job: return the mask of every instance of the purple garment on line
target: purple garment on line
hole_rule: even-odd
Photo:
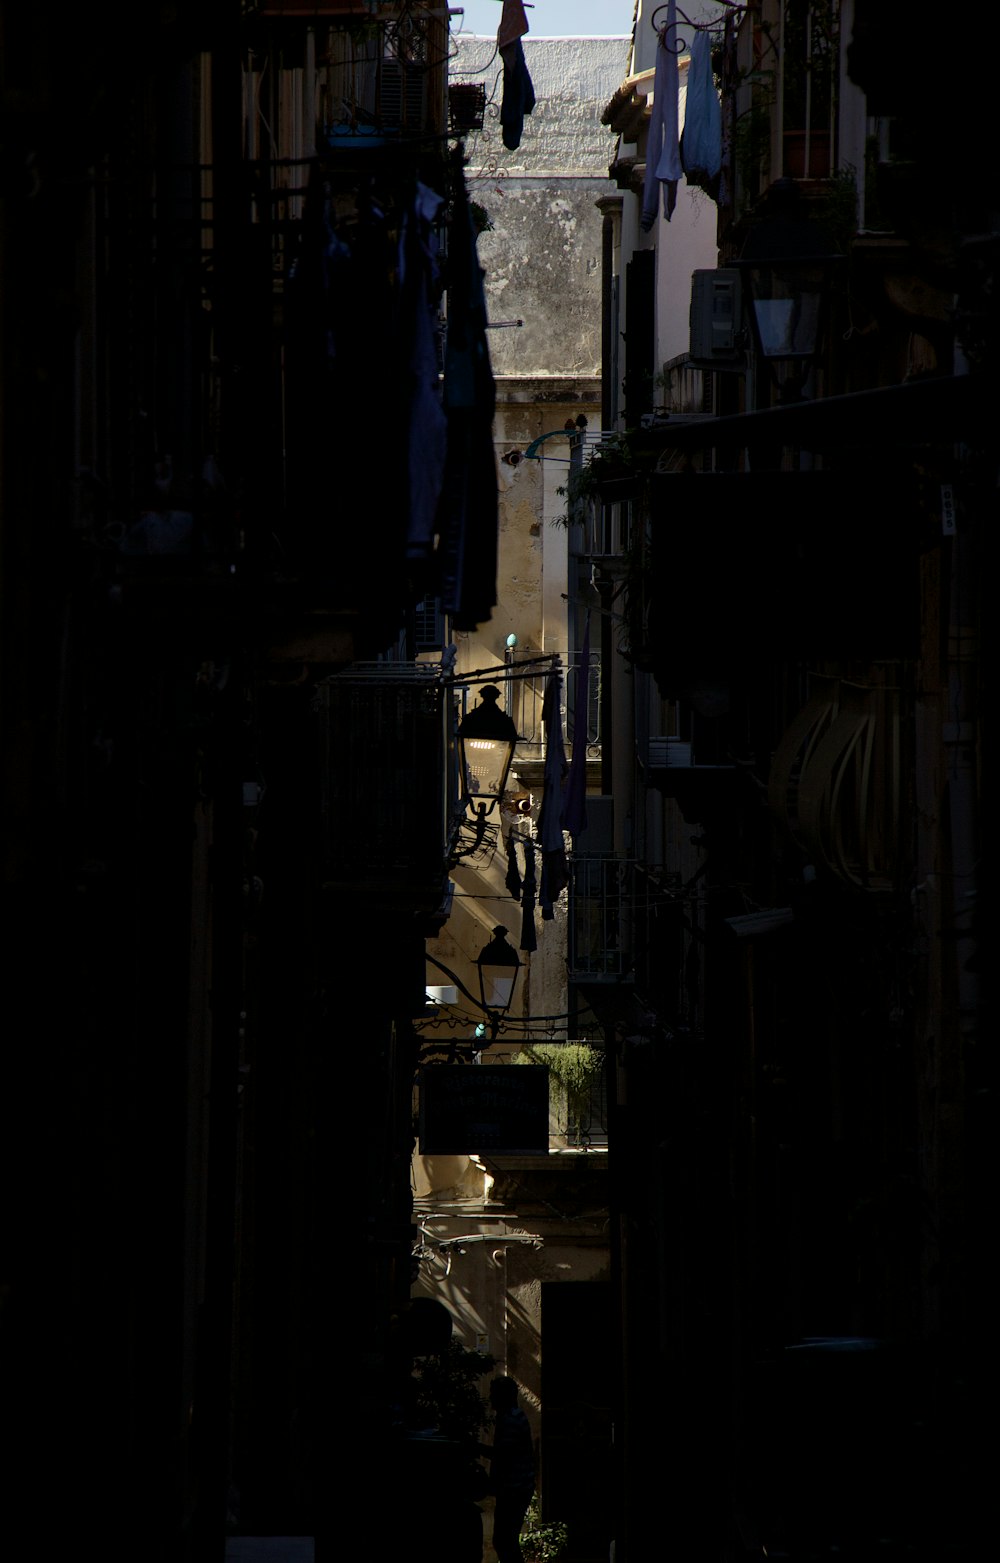
[[[512,898],[519,902],[522,889],[522,883],[517,861],[516,846],[516,837],[513,830],[508,834],[506,851],[507,859],[507,870],[505,885]]]
[[[401,289],[403,324],[412,330],[408,360],[408,440],[409,514],[406,542],[407,557],[412,561],[429,561],[434,549],[437,516],[444,476],[447,444],[447,421],[439,387],[436,302],[437,248],[432,227],[443,198],[418,181],[413,202],[406,212],[399,247],[398,281]]]
[[[525,840],[523,844],[525,857],[525,870],[521,902],[522,912],[522,926],[519,949],[530,953],[537,949],[537,938],[535,930],[534,915],[536,900],[536,876],[534,847],[531,841]]]
[[[685,123],[680,145],[681,160],[688,184],[701,187],[714,198],[718,193],[718,182],[722,161],[722,124],[720,103],[713,76],[711,60],[711,42],[707,32],[697,31],[692,39],[686,98]]]
[[[647,139],[646,160],[641,226],[644,233],[652,230],[659,213],[660,184],[664,185],[664,213],[669,221],[676,203],[676,189],[682,173],[679,149],[679,72],[676,45],[676,0],[668,0],[666,23],[660,33],[656,54],[653,103]]]
[[[586,775],[590,666],[590,616],[588,612],[582,645],[576,670],[574,729],[571,762],[564,795],[561,824],[574,840],[586,829],[587,821],[586,799]]]
[[[554,670],[548,677],[543,704],[542,716],[546,734],[546,744],[543,787],[543,798],[538,821],[538,839],[542,854],[542,870],[539,902],[544,920],[552,920],[554,902],[568,882],[562,821],[562,795],[566,769],[560,702],[561,675]]]

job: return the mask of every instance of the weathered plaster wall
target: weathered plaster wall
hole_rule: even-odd
[[[480,237],[479,252],[484,272],[491,321],[524,320],[522,328],[499,327],[491,332],[490,347],[495,375],[598,374],[600,361],[601,217],[593,203],[611,187],[607,174],[614,140],[600,121],[601,111],[626,71],[630,44],[626,38],[532,38],[523,41],[537,100],[533,113],[526,118],[520,147],[514,152],[503,147],[498,117],[500,102],[499,59],[492,59],[496,39],[460,38],[451,76],[456,80],[482,80],[495,94],[482,131],[470,134],[466,143],[470,196],[488,211],[494,227]]]
[[[524,173],[606,172],[609,133],[599,120],[602,109],[627,72],[631,45],[629,36],[533,38],[530,34],[522,40],[526,60],[536,94],[536,107],[526,119],[520,147],[510,152],[501,144],[499,118],[502,78],[495,38],[459,35],[452,40],[456,48],[450,71],[451,81],[484,81],[494,113],[488,111],[484,131],[469,133],[466,144],[471,176],[491,154],[505,174]]]

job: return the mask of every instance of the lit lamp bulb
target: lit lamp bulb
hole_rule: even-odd
[[[502,795],[517,741],[516,727],[510,717],[498,707],[500,690],[489,684],[481,690],[482,702],[466,715],[458,729],[458,738],[465,800],[474,804],[478,810],[489,812]]]

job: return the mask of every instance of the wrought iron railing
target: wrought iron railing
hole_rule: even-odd
[[[568,969],[571,980],[606,982],[633,979],[636,951],[642,940],[642,930],[648,922],[649,879],[635,860],[611,857],[596,858],[576,856],[571,859],[568,905]]]
[[[545,736],[542,714],[548,669],[543,668],[510,681],[510,712],[518,731],[521,749],[543,749]],[[600,750],[602,713],[601,662],[598,652],[592,650],[589,654],[590,677],[588,683],[587,709],[584,716],[587,744],[595,754]],[[581,654],[577,652],[566,657],[563,691],[566,744],[572,746],[578,720],[576,672]]]

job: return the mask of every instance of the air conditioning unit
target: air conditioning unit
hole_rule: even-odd
[[[693,762],[691,742],[674,737],[650,736],[648,743],[648,765],[651,770],[670,769],[691,769]]]
[[[698,368],[740,369],[743,365],[740,276],[735,268],[693,271],[690,310],[690,358]]]
[[[728,761],[721,762],[717,760],[699,761],[697,745],[690,740],[671,736],[649,736],[646,750],[648,771],[704,771],[729,772],[734,770],[733,764]]]

